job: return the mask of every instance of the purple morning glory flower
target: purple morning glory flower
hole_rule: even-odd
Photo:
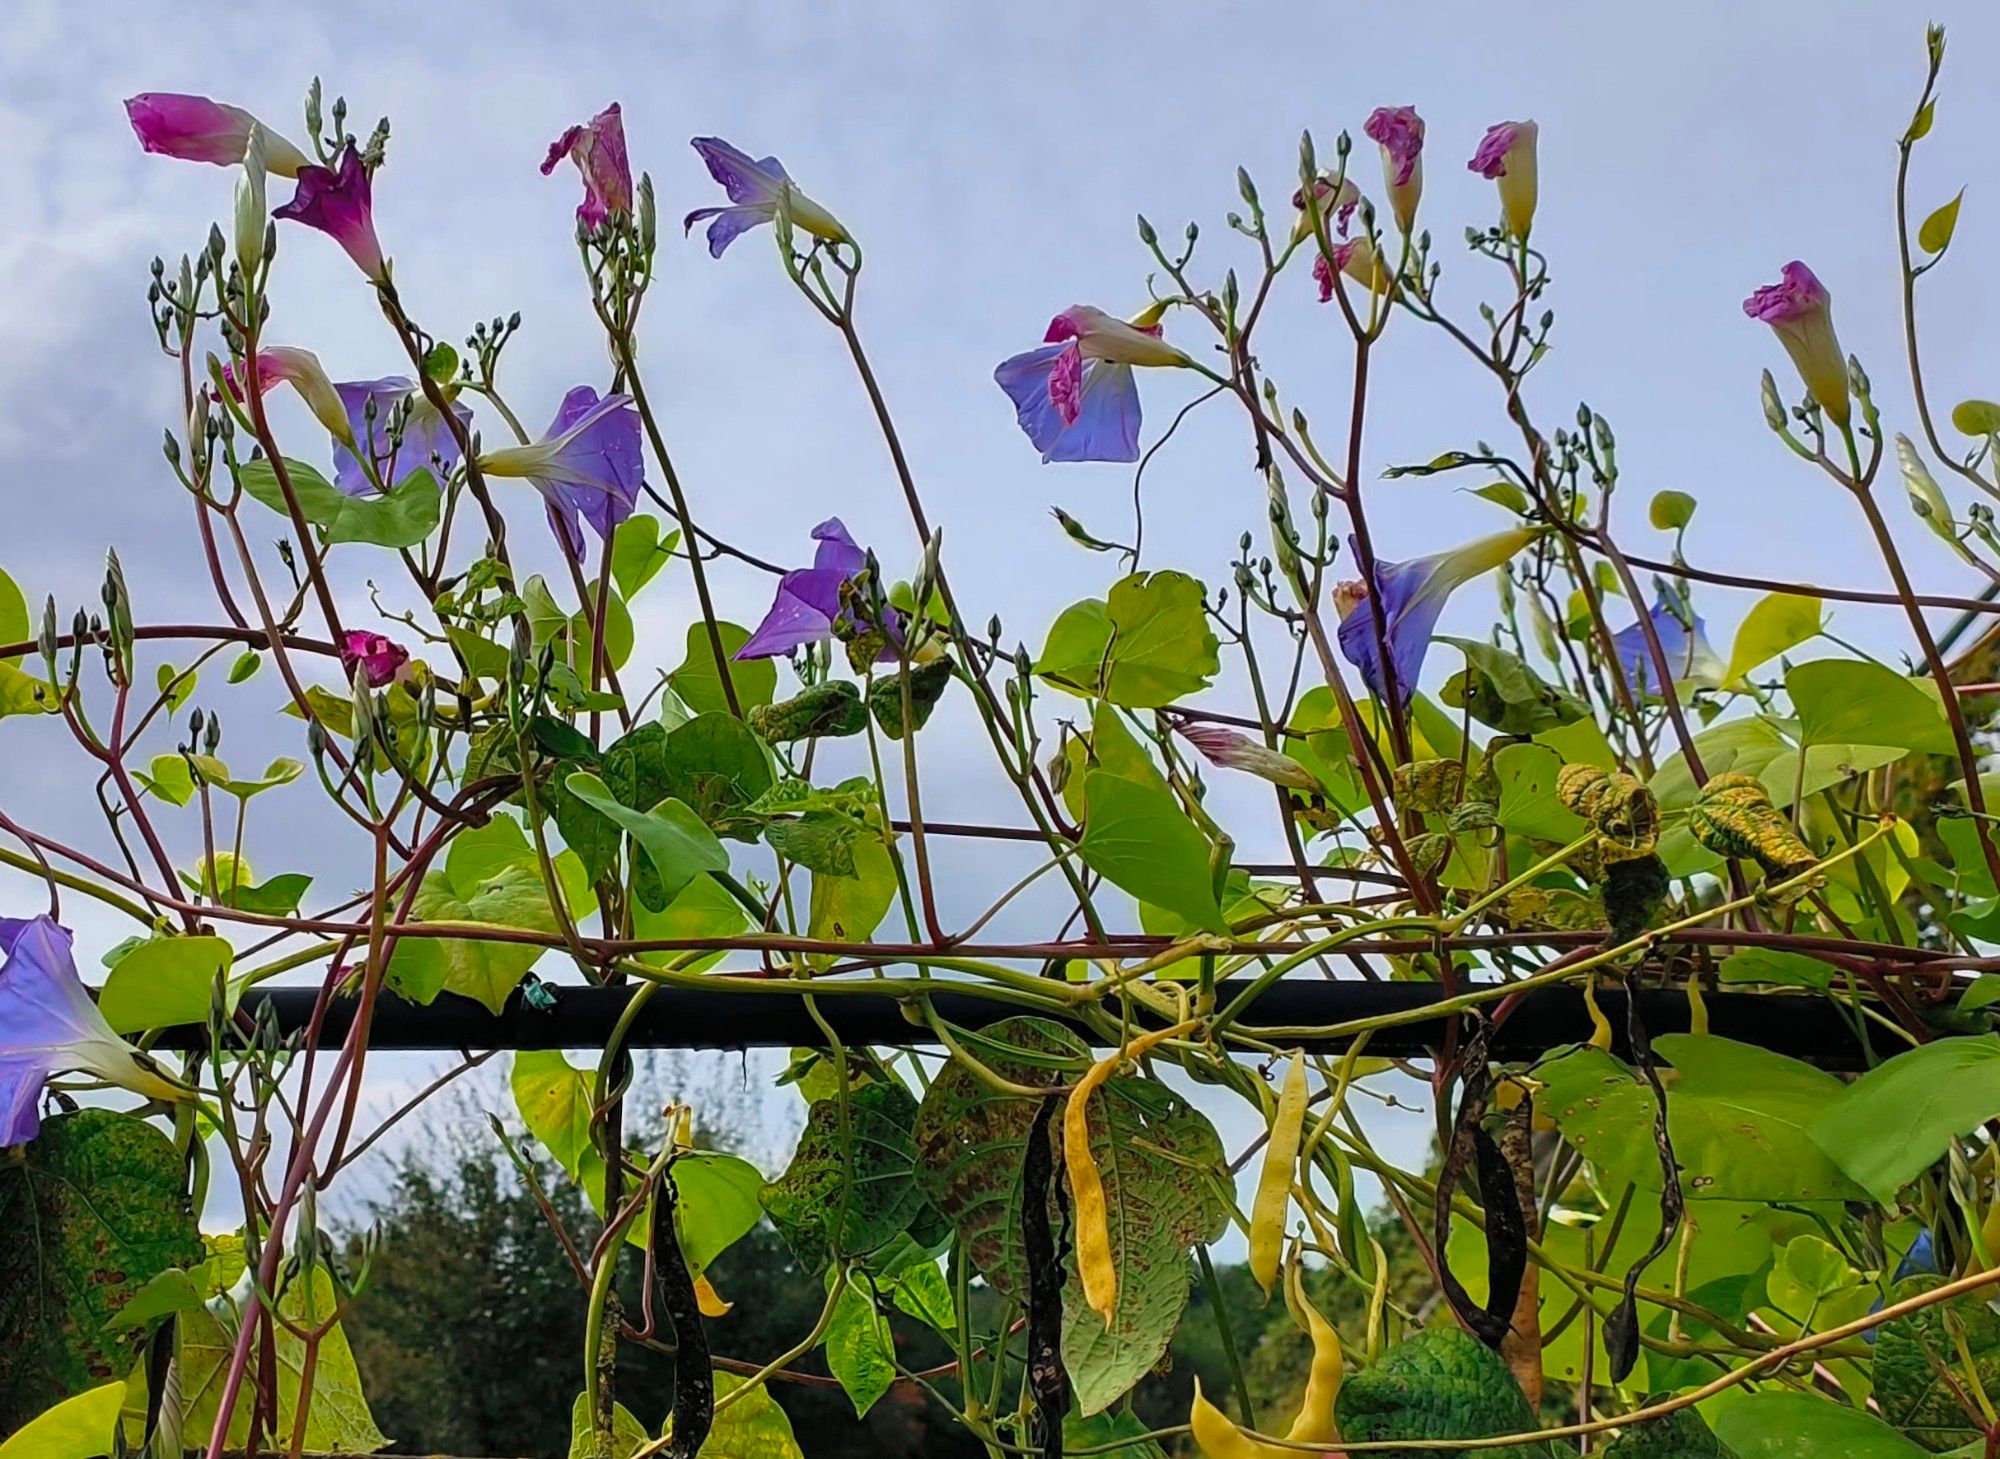
[[[1450,551],[1404,562],[1376,561],[1373,590],[1380,595],[1390,659],[1401,700],[1406,704],[1414,692],[1440,614],[1451,593],[1466,582],[1502,564],[1538,535],[1541,529],[1518,528],[1474,541]],[[1334,593],[1339,618],[1338,639],[1344,657],[1361,670],[1364,682],[1378,698],[1387,698],[1366,584],[1358,581],[1339,584]]]
[[[697,137],[691,141],[714,179],[723,186],[732,206],[696,209],[685,216],[684,231],[690,231],[696,222],[711,219],[706,234],[711,256],[719,258],[735,238],[752,227],[773,221],[782,200],[794,224],[818,237],[833,241],[848,241],[850,236],[834,216],[798,189],[775,156],[756,160],[724,140],[712,137]]]
[[[1691,681],[1711,685],[1720,684],[1724,667],[1705,638],[1705,622],[1696,614],[1691,634],[1664,599],[1656,599],[1649,616],[1677,684]],[[1611,640],[1627,682],[1637,691],[1659,697],[1658,677],[1642,626],[1636,622],[1615,634]]]
[[[265,166],[270,173],[293,177],[310,162],[293,144],[273,133],[245,109],[196,95],[150,91],[133,96],[124,102],[132,126],[145,152],[229,167],[244,161],[250,129],[258,125],[265,134]]]
[[[550,147],[540,170],[545,177],[566,157],[574,160],[584,181],[585,195],[577,210],[577,217],[592,228],[600,225],[613,213],[631,214],[633,203],[633,186],[619,104],[614,102],[586,123],[569,127]]]
[[[189,1093],[140,1061],[137,1051],[111,1029],[79,978],[72,958],[71,933],[46,915],[26,919],[0,918],[0,1060],[0,1146],[23,1144],[39,1131],[41,1093],[49,1077],[68,1071],[84,1072],[151,1098],[184,1099]]]
[[[1807,265],[1795,259],[1784,266],[1779,283],[1758,287],[1742,304],[1747,317],[1770,324],[1814,397],[1834,422],[1845,425],[1850,416],[1849,383],[1845,358],[1832,323],[1830,293]]]
[[[788,655],[797,648],[830,639],[842,610],[839,593],[843,585],[865,569],[867,553],[856,544],[840,519],[830,518],[812,529],[811,536],[818,543],[813,566],[784,573],[771,607],[757,628],[733,657],[739,661]],[[885,648],[879,657],[894,658],[894,650]],[[889,626],[892,634],[897,630],[893,621]]]
[[[355,442],[365,442],[378,479],[392,491],[420,470],[432,470],[441,484],[460,459],[457,440],[445,419],[408,377],[388,377],[371,381],[342,382],[333,387]],[[357,497],[372,494],[378,489],[355,452],[337,438],[334,450],[335,483],[344,494]],[[400,440],[391,440],[392,416],[405,400],[410,401]],[[469,428],[473,417],[467,407],[454,403],[451,414]],[[372,427],[366,412],[370,400],[376,405]]]
[[[386,278],[387,266],[373,225],[371,180],[357,149],[350,144],[343,151],[334,169],[310,165],[299,170],[297,190],[292,202],[274,210],[273,217],[298,221],[328,234],[339,244],[370,279],[379,282]]]
[[[640,418],[630,396],[614,394],[600,398],[594,388],[584,384],[569,391],[543,439],[535,444],[510,448],[482,456],[479,465],[487,476],[526,478],[543,494],[551,527],[570,555],[581,560],[587,543],[581,528],[586,521],[604,540],[633,513],[644,477]]]
[[[1047,329],[1043,346],[1005,359],[995,370],[995,380],[1015,404],[1018,422],[1046,463],[1086,461],[1127,462],[1138,460],[1141,411],[1133,370],[1136,366],[1161,367],[1189,364],[1187,355],[1162,340],[1156,307],[1134,324],[1091,306],[1076,305],[1056,316]]]

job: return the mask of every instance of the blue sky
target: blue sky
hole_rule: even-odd
[[[1542,125],[1539,242],[1551,255],[1557,346],[1532,389],[1537,415],[1552,428],[1583,394],[1617,425],[1626,480],[1618,515],[1628,547],[1664,549],[1643,518],[1652,491],[1675,486],[1701,498],[1689,552],[1704,565],[1875,586],[1884,579],[1849,502],[1774,445],[1760,421],[1755,376],[1783,357],[1738,301],[1801,256],[1831,287],[1843,340],[1871,366],[1892,429],[1912,428],[1900,358],[1890,194],[1894,148],[1922,75],[1922,16],[1904,6],[1850,3],[1253,5],[847,4],[160,6],[129,0],[16,0],[0,21],[0,279],[0,437],[12,507],[0,567],[69,605],[94,599],[102,547],[119,547],[144,618],[212,618],[180,497],[157,454],[178,399],[142,307],[148,258],[193,248],[230,205],[227,173],[141,155],[118,103],[140,89],[200,91],[242,104],[297,136],[298,99],[312,74],[350,98],[360,129],[386,111],[396,131],[376,189],[379,227],[411,312],[447,339],[496,312],[526,315],[503,380],[514,407],[538,425],[570,384],[606,378],[570,240],[577,181],[535,171],[550,138],[614,98],[623,102],[633,162],[655,175],[664,219],[717,199],[686,139],[713,132],[784,163],[866,246],[862,324],[969,612],[1035,645],[1063,604],[1104,589],[1111,567],[1070,547],[1046,514],[1056,502],[1108,535],[1123,535],[1129,469],[1040,467],[990,373],[1073,301],[1126,311],[1144,301],[1146,264],[1132,221],[1143,210],[1169,239],[1196,218],[1205,234],[1194,272],[1211,283],[1248,257],[1222,223],[1242,163],[1274,199],[1292,186],[1299,129],[1312,128],[1325,154],[1377,104],[1414,103],[1429,122],[1425,215],[1462,317],[1491,278],[1456,240],[1495,215],[1491,187],[1462,167],[1489,122],[1532,115]],[[792,295],[761,232],[715,263],[696,241],[668,240],[644,330],[645,358],[666,430],[700,521],[781,561],[803,556],[808,528],[833,512],[905,569],[917,545],[840,342]],[[1928,363],[1940,403],[2000,392],[1989,341],[1998,198],[1977,163],[2000,128],[2000,23],[1989,5],[1938,4],[1954,42],[1935,131],[1914,176],[1920,214],[1971,178],[1954,253],[1926,285]],[[1381,549],[1407,557],[1497,528],[1500,514],[1443,481],[1377,481],[1380,467],[1507,434],[1496,397],[1449,349],[1398,319],[1379,357],[1363,474]],[[1264,520],[1243,423],[1218,406],[1198,413],[1148,474],[1150,562],[1221,580],[1237,533]],[[360,278],[326,240],[292,229],[283,236],[271,337],[316,348],[337,380],[392,373],[401,363]],[[1300,272],[1281,282],[1262,350],[1288,401],[1331,425],[1345,414],[1346,334]],[[0,805],[50,829],[75,828],[76,759],[15,753],[0,760]],[[1968,575],[1906,515],[1893,480],[1883,488],[1915,572],[1944,590],[1971,591]],[[674,662],[690,605],[680,577],[645,600],[641,651]],[[968,757],[932,812],[1004,810]],[[1838,631],[1885,653],[1902,645],[1894,616],[1842,608]],[[1150,439],[1192,391],[1180,380],[1145,379]],[[725,611],[754,619],[769,586],[749,574],[721,579]],[[1699,601],[1721,644],[1749,601],[1711,593]],[[230,742],[247,761],[264,753],[262,721],[238,713]],[[1492,598],[1468,589],[1456,626],[1475,627]],[[522,501],[515,538],[539,535],[538,510]],[[3,728],[23,746],[54,742],[13,721]],[[273,865],[305,854],[278,844],[257,853]],[[301,452],[321,450],[295,416]]]

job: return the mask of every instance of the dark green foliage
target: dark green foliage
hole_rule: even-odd
[[[1336,1406],[1342,1436],[1357,1441],[1380,1441],[1481,1438],[1534,1430],[1540,1425],[1513,1376],[1497,1354],[1460,1328],[1430,1327],[1391,1348],[1377,1364],[1347,1377]],[[1546,1443],[1534,1442],[1488,1451],[1521,1459],[1552,1459]],[[1413,1444],[1407,1449],[1384,1451],[1385,1459],[1441,1459],[1446,1452]]]

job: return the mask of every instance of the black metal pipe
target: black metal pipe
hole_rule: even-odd
[[[447,994],[424,1006],[388,998],[377,1004],[369,1047],[378,1050],[601,1048],[633,993],[629,988],[544,987],[555,999],[545,1010],[526,1006],[518,994],[497,1017],[479,1003]],[[825,1039],[801,1001],[791,995],[660,987],[632,1023],[629,1048],[727,1049],[814,1046]],[[1830,999],[1805,995],[1714,992],[1706,996],[1710,1031],[1835,1070],[1863,1068],[1868,1062],[1853,1026]],[[1436,984],[1285,980],[1264,991],[1243,1021],[1248,1027],[1323,1027],[1367,1017],[1410,1014],[1436,1004],[1446,996]],[[1592,1026],[1580,989],[1558,984],[1526,992],[1497,1029],[1490,1048],[1497,1059],[1520,1060],[1589,1038]],[[910,1020],[892,994],[845,993],[819,999],[820,1012],[842,1041],[852,1045],[921,1046],[937,1042],[929,1028]],[[1434,1016],[1377,1030],[1367,1046],[1371,1056],[1419,1057],[1442,1042],[1446,1019]],[[314,988],[252,990],[241,1009],[253,1017],[267,1007],[285,1035],[307,1029],[318,995]],[[931,998],[939,1017],[962,1028],[985,1027],[1018,1011],[993,1001],[941,987]],[[1689,1002],[1680,990],[1649,990],[1641,994],[1645,1025],[1655,1036],[1689,1029]],[[355,1013],[354,999],[335,1000],[318,1033],[321,1047],[344,1041]],[[1607,988],[1596,995],[1624,1053],[1625,993]],[[205,1031],[188,1026],[165,1031],[155,1047],[182,1050],[204,1046]],[[1285,1037],[1283,1043],[1335,1054],[1347,1046],[1346,1038]],[[1224,1004],[1245,985],[1223,982],[1217,990]],[[1900,1047],[1884,1039],[1873,1051],[1881,1059]]]

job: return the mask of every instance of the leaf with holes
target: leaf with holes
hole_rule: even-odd
[[[197,1265],[204,1255],[193,1212],[182,1190],[183,1160],[162,1131],[140,1119],[106,1110],[86,1109],[49,1118],[15,1161],[0,1164],[0,1431],[11,1432],[65,1397],[128,1375],[147,1338],[144,1328],[112,1329],[113,1319],[129,1300],[163,1271]]]

